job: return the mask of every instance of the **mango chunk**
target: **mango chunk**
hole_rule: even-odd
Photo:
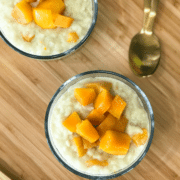
[[[100,137],[104,135],[107,130],[111,130],[112,129],[116,126],[117,120],[115,117],[110,114],[108,114],[108,115],[102,123],[97,127],[96,128]]]
[[[86,84],[85,86],[89,88],[94,88],[97,94],[98,94],[105,89],[109,91],[110,91],[110,90],[112,87],[112,83],[103,81],[98,81],[100,82],[91,82]]]
[[[35,23],[39,26],[44,29],[51,29],[57,27],[54,24],[53,20],[53,16],[51,10],[44,9],[34,8],[33,9],[33,16]]]
[[[97,131],[93,126],[88,120],[86,120],[82,121],[83,122],[77,124],[76,128],[76,132],[82,137],[91,143],[92,143],[98,140],[99,139],[99,135]]]
[[[41,2],[40,2],[38,6],[37,7],[37,8],[42,9],[51,10],[52,12],[53,13],[62,14],[65,9],[65,5],[63,1],[61,0],[45,0]]]
[[[73,140],[73,141],[77,148],[77,150],[79,157],[81,157],[85,155],[87,151],[88,150],[84,149],[82,138],[79,136],[78,137],[74,137]]]
[[[129,149],[131,139],[129,135],[125,133],[118,132],[116,131],[108,130],[101,139],[99,146],[99,149],[101,149],[105,152],[110,153],[108,154],[119,155],[126,155]]]
[[[55,25],[62,28],[67,28],[71,26],[71,25],[74,20],[73,18],[62,15],[59,14],[59,16],[58,14],[54,22]]]
[[[12,14],[12,16],[18,23],[23,24],[24,24],[24,25],[29,23],[33,21],[32,7],[31,6],[29,3],[23,0],[21,1],[15,5],[14,9],[13,10],[11,16]]]
[[[74,112],[62,123],[69,131],[74,132],[76,132],[76,125],[79,123],[81,123],[81,119],[77,113],[78,112]]]
[[[31,35],[26,34],[28,35],[25,35],[21,34],[22,37],[25,41],[30,42],[34,39],[35,35],[29,36]]]
[[[108,164],[107,160],[101,161],[100,161],[96,159],[91,159],[84,162],[86,163],[88,167],[95,166],[108,166]]]
[[[112,96],[109,91],[105,90],[101,91],[103,92],[100,92],[95,100],[94,104],[94,108],[98,110],[101,114],[103,114],[110,108],[112,101]]]
[[[29,3],[36,2],[36,0],[24,0]]]
[[[89,149],[95,147],[99,145],[99,141],[92,143],[91,143],[85,139],[83,137],[83,141],[84,149]]]
[[[97,111],[97,109],[93,109],[89,114],[87,117],[87,118],[92,124],[93,125],[98,125],[105,119],[105,115],[102,114]]]
[[[67,42],[72,43],[78,42],[76,41],[80,38],[79,37],[76,32],[72,32],[68,34],[68,38]]]
[[[115,117],[118,119],[119,119],[122,113],[126,106],[126,102],[118,95],[116,95],[112,102],[112,103],[108,111],[110,113]]]
[[[143,128],[142,127],[143,133],[139,133],[134,135],[132,138],[133,142],[135,143],[137,147],[142,145],[145,144],[148,138],[148,134],[147,129]]]
[[[122,115],[119,120],[118,118],[114,127],[111,129],[113,130],[121,132],[124,132],[126,128],[128,121],[128,119],[124,116]]]
[[[96,94],[94,89],[90,88],[76,88],[74,91],[74,95],[77,100],[81,105],[85,106],[94,102],[95,98],[96,98]]]

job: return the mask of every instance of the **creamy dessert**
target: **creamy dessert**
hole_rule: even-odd
[[[13,45],[21,50],[34,55],[53,55],[61,53],[66,51],[70,49],[80,42],[83,39],[90,27],[92,22],[92,0],[43,0],[39,1],[31,0],[0,0],[0,13],[1,19],[0,24],[0,28],[5,37],[10,41]],[[55,4],[59,3],[58,6],[54,6],[53,1]],[[38,17],[41,16],[41,18]]]
[[[110,78],[97,77],[95,78],[87,78],[78,82],[70,87],[60,98],[57,102],[52,111],[52,114],[50,118],[50,132],[52,136],[52,140],[55,146],[68,165],[83,173],[91,175],[109,175],[127,167],[129,165],[142,153],[146,146],[149,136],[149,122],[147,113],[144,108],[142,103],[136,92],[124,83],[120,81]]]

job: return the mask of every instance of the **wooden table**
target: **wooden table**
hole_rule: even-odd
[[[180,180],[180,86],[180,0],[161,0],[159,7],[159,12],[156,20],[155,33],[159,37],[162,47],[162,58],[158,69],[153,76],[146,78],[140,78],[135,76],[130,69],[128,62],[128,51],[131,38],[141,29],[143,17],[143,0],[99,0],[99,11],[97,23],[91,36],[83,47],[74,54],[62,60],[49,61],[45,62],[27,58],[19,54],[13,50],[0,39],[0,170],[14,180],[80,180],[84,179],[73,174],[64,168],[56,159],[51,152],[45,137],[44,126],[44,119],[47,106],[51,98],[60,85],[73,76],[82,72],[95,69],[110,70],[125,75],[136,83],[147,95],[153,107],[155,118],[155,131],[153,141],[149,151],[140,164],[134,169],[121,177],[115,178],[118,180]]]

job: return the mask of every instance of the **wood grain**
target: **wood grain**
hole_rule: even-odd
[[[162,54],[160,65],[154,75],[148,78],[139,78],[135,76],[129,68],[128,59],[128,51],[131,38],[141,29],[143,18],[143,0],[138,0],[134,1],[130,0],[122,1],[124,0],[99,0],[99,12],[96,26],[91,36],[83,47],[74,54],[62,60],[44,62],[30,59],[21,55],[14,51],[0,39],[0,170],[13,180],[80,180],[84,179],[73,174],[60,165],[51,152],[46,141],[44,130],[44,119],[47,106],[51,98],[60,85],[71,77],[85,71],[97,69],[110,70],[125,75],[136,83],[147,95],[153,107],[155,118],[155,131],[153,141],[151,147],[143,161],[134,169],[128,173],[115,179],[120,180],[150,180],[154,179],[161,180],[180,180],[180,112],[180,18],[180,0],[160,0],[159,9],[155,27],[155,33],[159,37],[162,47]]]

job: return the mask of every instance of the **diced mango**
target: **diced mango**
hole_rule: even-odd
[[[100,161],[96,159],[92,159],[88,160],[84,163],[86,163],[88,167],[93,166],[108,166],[108,164],[107,160],[101,161]]]
[[[112,83],[103,81],[98,81],[100,82],[91,82],[86,84],[85,86],[89,88],[94,88],[97,94],[98,94],[103,90],[105,89],[109,91],[111,89],[112,85]]]
[[[110,113],[115,117],[118,119],[119,119],[122,113],[126,106],[126,102],[118,95],[116,95],[112,102],[112,103],[108,111]]]
[[[113,116],[110,114],[108,114],[108,115],[102,123],[97,127],[96,128],[100,137],[104,135],[107,130],[110,130],[114,128],[117,122],[117,119]]]
[[[83,137],[83,141],[84,149],[89,149],[95,147],[99,145],[99,141],[92,143],[91,143],[85,139]]]
[[[72,43],[78,42],[76,41],[80,38],[79,37],[76,32],[72,32],[68,34],[68,38],[67,42]]]
[[[88,150],[84,149],[82,138],[80,136],[78,137],[74,137],[73,139],[75,146],[76,144],[77,150],[79,157],[81,157],[85,155],[87,151]]]
[[[108,130],[101,139],[99,146],[99,149],[101,149],[106,152],[110,154],[117,155],[126,155],[129,149],[131,139],[129,135],[125,133],[118,132],[110,130]]]
[[[95,100],[94,104],[94,108],[98,110],[101,114],[103,114],[110,108],[112,101],[112,96],[109,91],[105,90],[104,90],[100,92]]]
[[[74,20],[73,18],[62,15],[59,14],[59,16],[58,14],[54,22],[55,26],[63,28],[67,28],[71,26],[71,25]]]
[[[112,129],[113,130],[121,132],[124,132],[126,128],[128,121],[128,119],[124,116],[122,115],[119,120],[118,118],[117,121],[115,125]]]
[[[61,0],[45,0],[40,3],[39,4],[37,7],[37,8],[42,9],[51,10],[52,12],[53,13],[62,14],[65,9],[65,5],[63,1]]]
[[[18,23],[23,24],[27,24],[31,22],[32,22],[33,19],[32,8],[30,4],[23,0],[21,1],[15,5],[15,6],[12,12],[12,16]]]
[[[74,112],[62,123],[69,131],[74,132],[76,132],[76,125],[79,123],[81,123],[81,119],[77,113],[78,112]]]
[[[77,124],[76,128],[76,132],[85,139],[91,143],[92,143],[98,140],[99,139],[99,135],[97,131],[93,126],[88,120],[86,120],[82,121],[83,122]]]
[[[95,98],[96,98],[96,94],[94,89],[90,88],[76,88],[74,91],[74,95],[77,100],[81,105],[85,106],[94,102]]]
[[[57,27],[54,24],[53,20],[53,16],[51,10],[44,9],[34,8],[33,9],[33,16],[35,23],[39,26],[44,29],[51,29]]]
[[[38,0],[24,0],[29,3],[36,2]]]
[[[148,134],[147,129],[143,128],[142,127],[143,133],[139,133],[134,135],[132,138],[133,142],[137,145],[135,146],[140,146],[146,143],[146,142],[148,138]]]
[[[26,34],[28,35],[25,35],[21,34],[23,39],[28,42],[30,42],[34,39],[35,35],[29,36],[31,35]]]
[[[102,114],[97,111],[97,109],[93,109],[89,114],[87,117],[87,118],[92,124],[93,125],[98,125],[105,119],[105,115]]]

